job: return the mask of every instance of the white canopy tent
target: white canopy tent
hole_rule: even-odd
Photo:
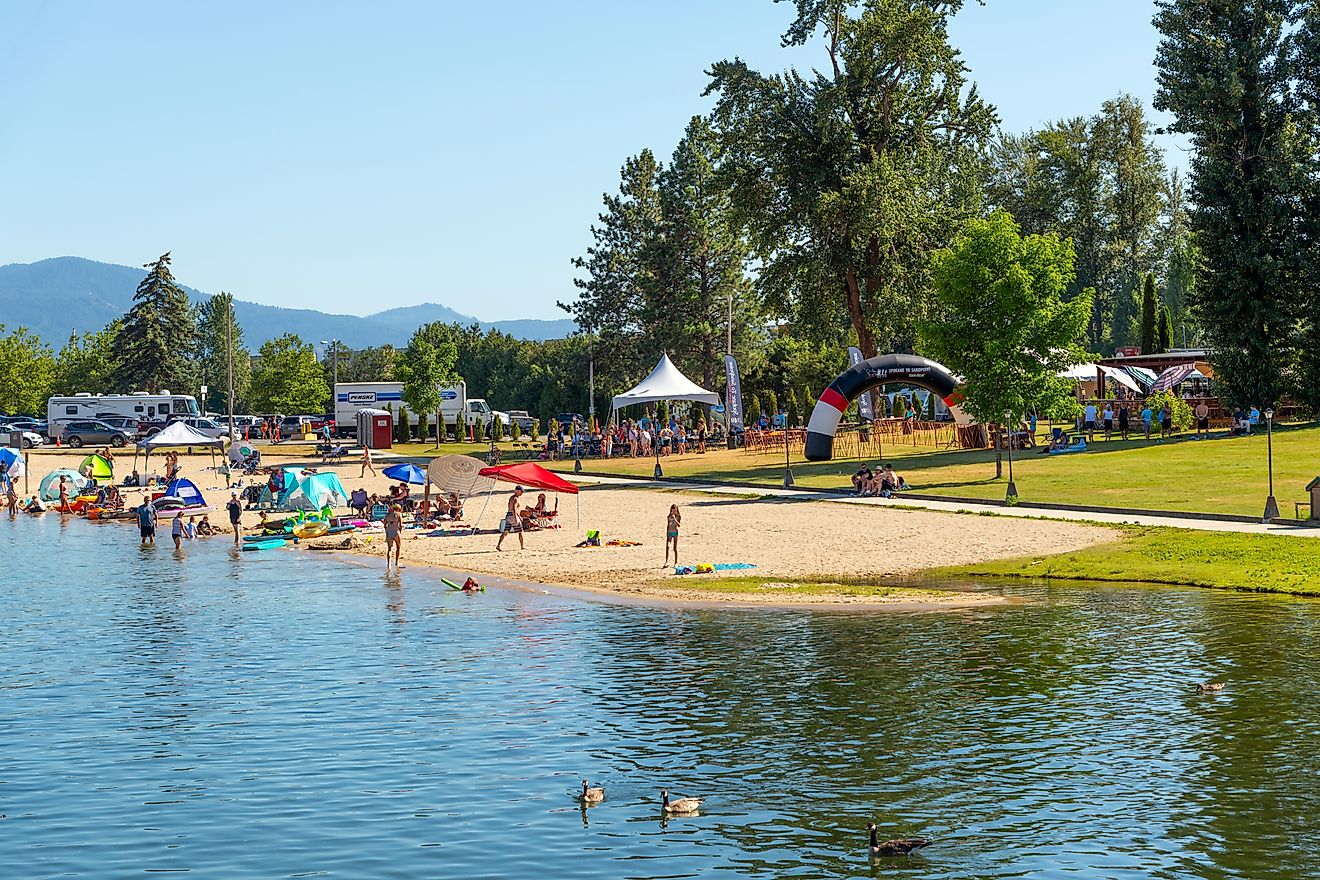
[[[614,418],[614,411],[630,405],[664,401],[685,401],[715,405],[721,404],[719,394],[702,388],[690,380],[672,363],[667,354],[663,354],[656,366],[648,376],[631,389],[613,397],[610,423]],[[658,479],[662,474],[660,464],[659,429],[657,425],[655,446],[656,456],[655,474]]]
[[[612,404],[615,410],[629,405],[653,402],[679,400],[719,405],[721,399],[717,393],[706,390],[689,380],[674,364],[665,353],[651,373],[633,388],[613,397]]]
[[[171,447],[205,447],[211,450],[213,467],[215,451],[224,448],[226,441],[221,438],[212,438],[202,434],[181,421],[174,421],[157,433],[136,443],[137,450],[145,453],[146,462],[153,450]],[[135,467],[137,453],[135,451]]]
[[[1080,382],[1096,382],[1098,370],[1103,370],[1105,378],[1113,379],[1117,383],[1137,393],[1143,393],[1140,385],[1129,375],[1123,371],[1090,363],[1091,364],[1077,364],[1059,373],[1060,377]]]

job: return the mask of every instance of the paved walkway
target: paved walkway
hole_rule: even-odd
[[[779,497],[859,505],[910,507],[949,512],[984,513],[1011,517],[1174,527],[1209,531],[1320,537],[1320,526],[1206,520],[1173,515],[1167,516],[1012,507],[969,502],[955,502],[902,497],[895,499],[853,497],[836,493],[769,487],[752,487],[623,478],[586,474],[575,475],[568,473],[565,477],[580,483],[672,489],[713,494]]]

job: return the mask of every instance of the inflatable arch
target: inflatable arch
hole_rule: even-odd
[[[958,422],[967,421],[956,405],[955,392],[960,382],[941,364],[915,355],[891,354],[871,358],[854,365],[836,378],[821,395],[810,416],[805,443],[805,458],[810,461],[826,461],[832,458],[833,439],[842,415],[852,401],[875,387],[889,383],[900,382],[924,388],[938,395],[949,408]]]

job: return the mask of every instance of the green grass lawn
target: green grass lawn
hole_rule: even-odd
[[[1031,449],[1014,455],[1014,474],[1021,500],[1151,509],[1260,515],[1268,492],[1265,435],[1200,441],[1096,441],[1086,453],[1059,456],[1039,455]],[[883,460],[894,464],[917,492],[1002,501],[1007,478],[994,479],[994,451],[933,451],[925,447],[886,445]],[[1320,473],[1320,427],[1282,427],[1274,432],[1275,493],[1285,518],[1294,515],[1293,502],[1308,498],[1304,486]],[[733,480],[779,486],[783,476],[783,459],[777,455],[722,450],[661,459],[665,476]],[[798,454],[791,465],[797,486],[848,488],[850,475],[859,465],[855,459],[808,464]],[[585,470],[650,476],[655,459],[614,459],[606,461],[583,460]],[[572,461],[552,463],[551,468],[571,469]]]
[[[1153,527],[1126,526],[1120,540],[1058,555],[1022,557],[926,571],[933,577],[963,576],[1159,583],[1320,596],[1320,539],[1289,536],[1212,532]]]

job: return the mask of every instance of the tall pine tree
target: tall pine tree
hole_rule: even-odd
[[[1235,3],[1200,0],[1158,0],[1155,23],[1163,38],[1157,53],[1158,89],[1154,106],[1173,115],[1172,131],[1190,136],[1194,150],[1191,162],[1192,223],[1201,256],[1193,299],[1224,397],[1233,404],[1268,404],[1277,402],[1287,387],[1296,355],[1296,329],[1305,305],[1297,287],[1301,244],[1297,236],[1299,148],[1289,59],[1290,27],[1306,4],[1303,0],[1247,0]]]
[[[1151,354],[1158,353],[1158,327],[1159,303],[1153,274],[1147,273],[1144,280],[1141,301],[1140,326],[1140,345],[1142,354]]]
[[[116,339],[116,347],[120,360],[113,377],[113,384],[123,392],[138,390],[156,392],[166,389],[182,394],[197,385],[193,360],[196,332],[194,311],[185,293],[175,280],[170,269],[171,256],[168,252],[154,262],[143,266],[149,270],[134,294],[134,304],[124,318]]]

